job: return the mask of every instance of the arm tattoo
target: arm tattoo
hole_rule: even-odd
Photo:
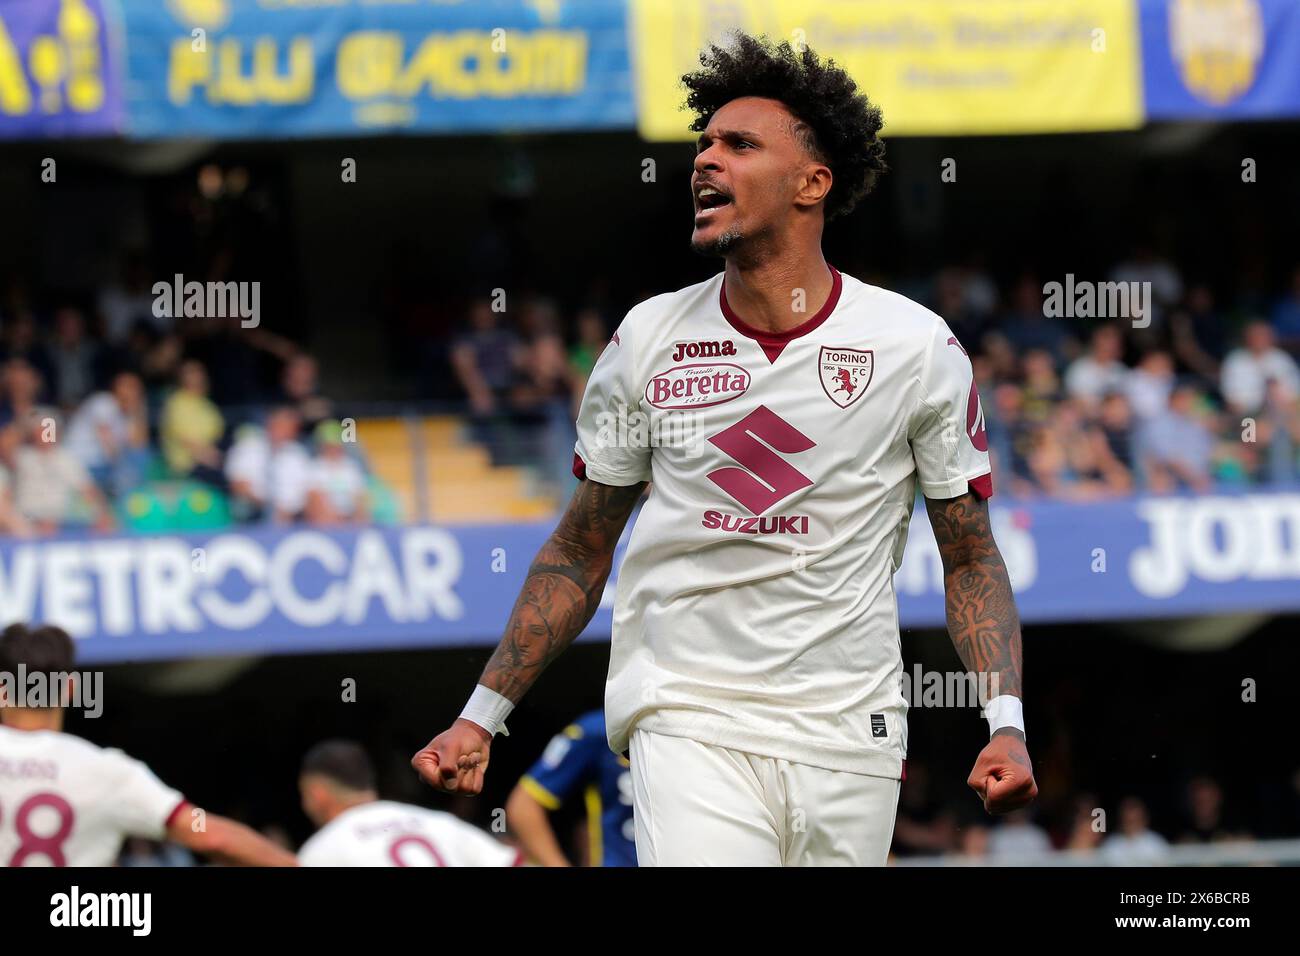
[[[1020,624],[1006,568],[991,532],[987,503],[972,491],[954,499],[925,501],[944,567],[947,629],[964,666],[972,672],[997,676],[996,693],[1022,696],[1022,651]]]
[[[596,611],[610,570],[616,543],[646,484],[619,487],[585,480],[580,483],[562,519],[535,558],[512,611],[503,637],[478,682],[517,703],[545,668],[582,632]]]

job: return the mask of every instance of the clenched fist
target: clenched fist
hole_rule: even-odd
[[[470,721],[459,717],[449,729],[436,737],[412,758],[411,763],[424,781],[434,788],[445,792],[475,795],[481,792],[486,768],[488,764],[491,738],[487,731]]]
[[[982,750],[968,779],[968,784],[983,800],[986,811],[992,814],[1002,814],[1022,808],[1034,800],[1038,792],[1023,736],[1016,730],[999,730],[990,740],[987,746]]]

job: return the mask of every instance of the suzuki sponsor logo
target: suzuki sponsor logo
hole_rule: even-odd
[[[725,467],[710,472],[707,477],[754,515],[762,515],[782,500],[813,484],[812,480],[788,463],[780,454],[797,454],[814,448],[816,443],[765,406],[761,405],[741,420],[708,440],[743,467]]]
[[[746,534],[762,535],[777,534],[799,535],[809,533],[809,518],[805,515],[777,516],[740,516],[714,510],[706,510],[701,523],[707,529]]]
[[[728,340],[720,341],[674,342],[674,352],[670,360],[680,362],[688,358],[716,358],[737,355],[733,341]]]
[[[732,400],[745,393],[751,382],[750,373],[740,366],[730,363],[682,365],[655,374],[646,385],[645,398],[650,405],[662,409],[691,409],[718,405]]]

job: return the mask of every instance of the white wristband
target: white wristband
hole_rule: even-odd
[[[1025,730],[1024,724],[1022,702],[1020,698],[1009,695],[1000,695],[987,702],[983,714],[989,722],[990,736],[999,729],[1009,727],[1017,729],[1023,734]]]
[[[476,724],[493,736],[498,733],[508,737],[509,733],[503,724],[513,709],[514,704],[505,697],[478,683],[459,717]]]

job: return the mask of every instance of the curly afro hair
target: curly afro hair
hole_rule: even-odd
[[[702,68],[681,77],[689,92],[685,106],[697,115],[690,128],[702,133],[715,112],[733,99],[750,96],[774,99],[784,104],[801,122],[798,131],[808,152],[831,169],[835,183],[826,198],[826,220],[848,213],[874,187],[880,174],[886,170],[884,141],[878,135],[883,123],[881,111],[857,90],[856,82],[829,58],[823,63],[809,47],[796,52],[786,40],[775,46],[765,37],[760,38],[737,32],[732,43],[724,47],[713,44],[699,55]]]

